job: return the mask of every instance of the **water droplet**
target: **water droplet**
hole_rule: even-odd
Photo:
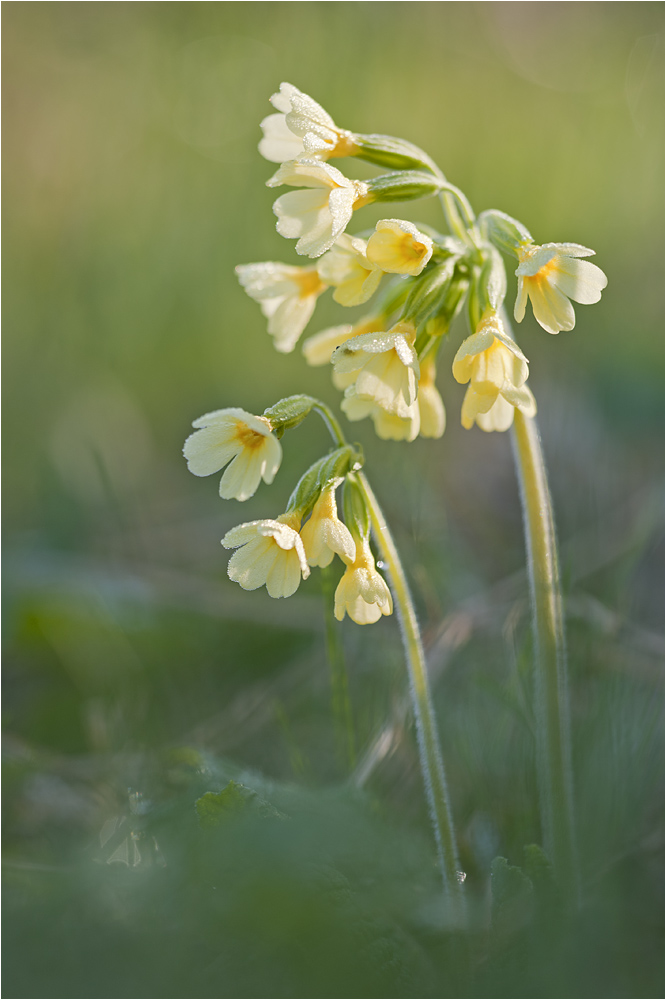
[[[388,566],[386,562],[382,560],[378,560],[376,563],[377,568],[381,569],[383,570],[388,568]]]
[[[462,884],[466,879],[466,873],[461,871],[457,871],[456,874],[457,879],[460,884]]]

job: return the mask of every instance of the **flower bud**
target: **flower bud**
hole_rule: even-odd
[[[394,201],[407,201],[436,194],[441,188],[441,183],[434,175],[420,171],[408,170],[388,173],[371,179],[366,182],[367,190],[367,199],[366,203]]]
[[[305,472],[298,482],[291,495],[287,507],[287,512],[298,512],[303,518],[312,510],[326,484],[333,480],[341,480],[352,467],[360,467],[360,454],[350,446],[346,445],[333,451],[319,459]]]
[[[419,326],[442,307],[447,293],[448,287],[454,272],[456,261],[453,256],[440,265],[430,268],[419,278],[415,281],[405,305],[403,319],[411,321],[415,326]]]
[[[532,237],[528,230],[517,220],[498,210],[489,210],[482,213],[477,220],[482,233],[501,251],[518,256],[517,248],[525,244],[533,243]]]
[[[436,173],[436,169],[431,159],[425,152],[409,142],[394,137],[381,135],[367,135],[354,133],[353,138],[355,147],[353,155],[379,166],[394,170],[420,170],[424,169]]]
[[[285,430],[298,426],[311,411],[317,400],[307,395],[295,395],[290,397],[286,397],[264,411],[263,417],[267,419],[278,437],[281,437]]]

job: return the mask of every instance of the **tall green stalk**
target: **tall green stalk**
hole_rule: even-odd
[[[430,815],[436,842],[445,891],[451,903],[454,918],[460,927],[465,923],[465,902],[460,876],[458,854],[444,770],[426,665],[416,616],[404,571],[394,542],[378,503],[364,474],[360,471],[356,477],[364,495],[370,515],[374,535],[390,576],[405,649],[420,757]]]
[[[537,756],[537,768],[542,829],[546,851],[552,859],[557,876],[569,899],[578,898],[578,864],[575,838],[567,666],[563,614],[553,513],[540,440],[535,420],[525,416],[517,407],[514,417],[513,432],[514,454],[522,502],[533,617]]]

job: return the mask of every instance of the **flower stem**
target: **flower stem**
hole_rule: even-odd
[[[312,408],[314,412],[317,412],[324,422],[333,439],[340,447],[344,447],[347,443],[339,423],[329,407],[321,401],[317,401]]]
[[[333,569],[331,565],[321,569],[322,588],[325,610],[326,645],[330,672],[332,710],[339,759],[345,769],[350,772],[356,767],[356,751],[354,727],[349,690],[348,675],[342,643],[333,613],[335,585]]]
[[[404,571],[394,542],[377,501],[363,472],[358,472],[357,478],[369,511],[373,531],[390,575],[394,597],[400,622],[407,663],[420,758],[430,815],[435,837],[445,892],[451,904],[454,918],[460,927],[465,924],[465,901],[460,879],[458,854],[437,730],[424,654],[415,612]]]
[[[574,828],[573,793],[566,652],[561,592],[554,522],[544,460],[536,422],[516,408],[513,427],[514,455],[522,502],[533,618],[535,669],[535,708],[537,739],[537,768],[542,828],[546,851],[552,859],[555,871],[569,899],[575,901],[578,896],[578,867]]]

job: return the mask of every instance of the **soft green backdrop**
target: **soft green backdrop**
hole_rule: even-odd
[[[232,758],[269,776],[319,786],[342,774],[330,721],[321,604],[316,575],[285,603],[242,591],[228,581],[220,536],[239,521],[279,514],[299,473],[328,445],[314,420],[285,439],[285,461],[276,481],[243,505],[218,500],[214,481],[190,477],[180,453],[192,418],[226,405],[260,412],[283,395],[304,390],[338,403],[327,372],[274,352],[258,307],[241,291],[232,270],[237,263],[275,259],[298,264],[292,243],[275,234],[268,165],[255,149],[270,95],[284,79],[317,98],[343,128],[402,136],[427,150],[479,211],[493,206],[521,219],[539,241],[575,241],[594,248],[610,282],[599,306],[578,308],[575,331],[550,338],[529,316],[517,333],[530,366],[556,506],[567,592],[578,769],[588,859],[623,856],[653,836],[660,678],[663,271],[663,5],[656,3],[14,3],[4,4],[4,371],[6,670],[5,727],[9,749],[7,852],[17,865],[57,866],[73,856],[125,802],[127,786],[149,791],[154,755],[184,745]],[[529,658],[521,525],[508,436],[460,429],[461,388],[450,376],[450,361],[464,331],[460,324],[445,349],[438,379],[450,423],[441,442],[379,443],[365,423],[349,431],[364,444],[371,476],[405,557],[435,671],[444,747],[470,888],[482,897],[490,859],[538,838],[528,711]],[[366,748],[405,691],[395,623],[364,629],[344,623],[358,748]],[[427,829],[414,750],[409,738],[380,770],[376,789],[404,821]],[[440,224],[434,201],[364,211],[360,229],[388,214]],[[63,991],[39,993],[23,962],[23,995],[88,995],[93,962],[77,967],[83,993],[72,993],[71,971],[55,972]],[[307,332],[347,318],[323,302]],[[22,943],[47,909],[24,910]]]

